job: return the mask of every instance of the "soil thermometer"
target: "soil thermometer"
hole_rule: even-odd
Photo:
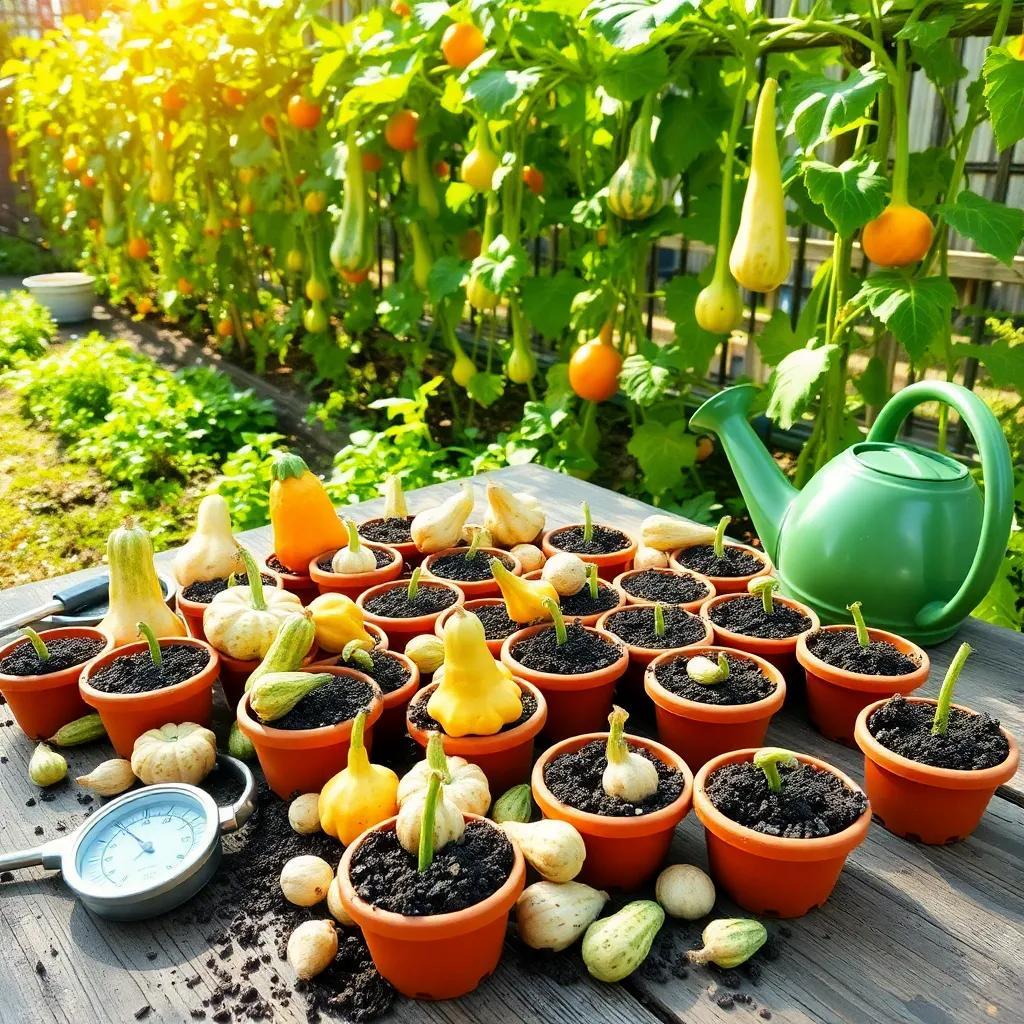
[[[218,754],[218,764],[237,775],[244,787],[238,800],[220,807],[211,795],[196,786],[182,783],[160,783],[133,790],[112,800],[83,823],[74,833],[32,849],[0,856],[0,871],[35,866],[60,870],[66,884],[88,909],[103,917],[115,920],[141,920],[169,911],[190,899],[211,879],[220,862],[222,853],[221,835],[239,829],[253,813],[255,782],[249,769],[235,758]]]

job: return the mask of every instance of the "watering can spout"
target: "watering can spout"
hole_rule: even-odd
[[[748,414],[757,389],[752,385],[739,385],[720,392],[706,401],[689,420],[691,431],[717,434],[733,470],[752,520],[766,552],[773,561],[777,559],[781,525],[786,512],[798,493],[789,482],[749,423]]]

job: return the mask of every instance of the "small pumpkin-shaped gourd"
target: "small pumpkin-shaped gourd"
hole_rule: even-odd
[[[209,774],[216,762],[216,737],[212,731],[195,723],[167,724],[159,728],[149,730],[136,739],[131,759],[131,767],[133,774],[146,784],[173,782],[197,784]]]
[[[311,560],[325,551],[342,547],[346,542],[346,532],[321,481],[309,469],[300,456],[289,453],[278,457],[272,466],[269,511],[274,540],[275,554],[279,561],[294,573],[306,574]]]
[[[652,92],[645,99],[639,116],[632,129],[626,158],[614,173],[609,183],[607,200],[609,208],[615,216],[628,221],[642,220],[655,214],[666,203],[665,187],[654,166],[652,152],[652,133],[653,105],[656,94]]]
[[[226,578],[244,570],[244,566],[238,554],[238,545],[232,533],[229,509],[224,497],[216,494],[206,496],[200,503],[197,513],[196,525],[193,535],[175,556],[174,567],[176,577],[180,586],[186,587],[195,582]]]
[[[511,620],[521,624],[552,618],[547,602],[552,601],[559,604],[559,593],[551,583],[544,579],[528,580],[516,575],[507,568],[499,558],[491,559],[492,573],[504,600],[507,612]]]
[[[474,500],[471,486],[467,482],[463,482],[458,491],[435,507],[422,511],[415,516],[410,526],[411,537],[420,553],[429,554],[456,546],[461,538],[462,530],[473,509]]]
[[[331,653],[340,653],[353,640],[359,640],[368,650],[374,646],[374,639],[365,627],[362,609],[347,595],[336,593],[327,593],[319,596],[308,605],[306,610],[311,614],[315,630],[316,639],[322,649]]]
[[[406,852],[419,857],[421,870],[428,866],[434,853],[449,843],[461,840],[465,829],[464,813],[444,795],[450,775],[444,753],[442,736],[436,732],[431,734],[427,748],[427,761],[430,766],[427,787],[408,797],[399,810],[395,830],[399,843]],[[428,841],[423,841],[425,823]]]
[[[446,758],[450,779],[445,785],[445,798],[462,812],[484,816],[490,805],[491,796],[486,776],[480,768],[460,757]],[[432,772],[429,762],[425,759],[414,765],[399,783],[397,795],[399,807],[417,794],[426,793]]]
[[[262,659],[268,652],[284,621],[291,615],[302,612],[301,600],[294,594],[282,589],[264,589],[260,574],[250,554],[240,548],[249,581],[248,586],[231,587],[215,596],[204,612],[203,628],[208,640],[215,648],[233,658],[244,660]]]
[[[487,485],[487,509],[484,519],[484,527],[490,532],[493,543],[509,548],[519,544],[532,541],[543,531],[545,515],[536,498],[526,493],[512,493],[499,484],[489,481]]]

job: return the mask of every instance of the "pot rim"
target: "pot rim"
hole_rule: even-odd
[[[596,625],[600,618],[607,613],[617,611],[629,606],[627,597],[620,587],[613,582],[600,577],[597,581],[598,588],[613,591],[617,596],[618,603],[611,608],[585,615],[578,615],[566,616],[566,621],[570,620],[585,625]],[[542,578],[542,568],[523,574],[523,578],[529,580],[536,580]]]
[[[629,542],[627,546],[612,552],[596,554],[583,554],[576,552],[567,552],[578,555],[584,562],[592,562],[600,566],[612,565],[621,562],[627,561],[633,557],[637,548],[637,541],[630,532],[619,527],[595,521],[593,525],[615,530],[623,534]],[[541,549],[550,558],[552,553],[566,552],[568,550],[558,547],[551,542],[551,538],[556,534],[575,527],[583,528],[585,524],[580,522],[566,524],[546,530],[541,534]]]
[[[30,289],[35,288],[43,290],[61,290],[80,289],[86,286],[92,287],[95,283],[96,278],[92,275],[78,271],[56,271],[42,274],[31,275],[22,279],[21,283],[23,287]]]
[[[398,688],[386,693],[381,689],[383,708],[387,710],[397,705],[407,703],[418,690],[420,681],[420,672],[417,665],[405,653],[389,650],[385,647],[375,647],[376,650],[400,661],[409,673],[409,679]],[[350,666],[333,663],[329,660],[314,662],[305,667],[311,670],[328,670],[336,667],[340,668]],[[341,653],[331,654],[330,658],[341,658]]]
[[[467,598],[471,592],[465,588],[497,587],[497,581],[493,578],[477,581],[462,581],[434,575],[431,571],[432,564],[441,557],[456,554],[464,553],[469,549],[457,546],[443,549],[425,556],[421,565],[424,578],[453,584],[463,590]],[[517,576],[521,576],[523,571],[521,561],[511,552],[492,545],[478,547],[477,554],[485,554],[511,560],[513,564],[510,571]]]
[[[369,541],[361,541],[362,545],[372,550],[381,550],[391,554],[392,558],[389,563],[369,571],[348,574],[320,569],[317,562],[326,555],[335,553],[341,548],[335,548],[322,552],[309,561],[308,576],[314,583],[332,584],[343,583],[347,588],[368,587],[381,580],[382,575],[394,573],[385,583],[400,575],[404,564],[403,556],[396,547]]]
[[[525,884],[525,861],[516,844],[512,844],[514,856],[512,869],[502,886],[484,900],[458,911],[419,917],[408,916],[380,909],[362,899],[355,891],[350,879],[351,861],[367,836],[373,831],[394,831],[398,816],[393,816],[369,828],[346,847],[341,859],[337,875],[344,905],[359,926],[387,937],[415,941],[428,941],[454,937],[466,931],[472,931],[497,918],[509,913]],[[465,821],[485,821],[500,833],[498,826],[482,816],[463,812]]]
[[[185,588],[179,585],[175,594],[179,611],[187,611],[198,615],[202,614],[211,602],[196,602],[183,596]],[[283,577],[281,573],[263,565],[258,566],[261,573],[273,577],[273,582],[269,584],[264,583],[263,586],[275,589],[284,589]]]
[[[579,826],[581,832],[606,838],[619,839],[661,832],[674,827],[685,817],[691,807],[694,789],[694,776],[683,758],[666,746],[655,740],[632,734],[625,734],[626,740],[655,754],[659,760],[682,773],[684,777],[683,789],[676,799],[664,807],[643,815],[631,817],[615,817],[580,810],[559,800],[547,786],[544,777],[544,769],[555,757],[578,750],[592,741],[607,741],[609,733],[605,731],[581,734],[561,740],[546,749],[537,759],[532,770],[530,782],[534,798],[544,812],[546,802]]]
[[[650,648],[640,647],[629,643],[616,635],[607,623],[611,616],[633,608],[651,607],[651,603],[645,602],[633,604],[626,604],[620,607],[611,609],[600,616],[597,622],[597,628],[602,630],[617,638],[626,648],[630,657],[644,658],[649,656],[653,659],[664,654],[676,653],[693,647],[710,645],[713,639],[713,633],[710,623],[696,612],[689,611],[683,606],[669,606],[675,608],[680,608],[701,621],[705,628],[705,634],[703,640],[696,640],[691,644],[670,648]]]
[[[916,783],[950,790],[975,790],[994,789],[1013,778],[1019,764],[1019,746],[1014,736],[1000,724],[1000,731],[1007,740],[1009,747],[1007,757],[996,765],[983,769],[950,769],[925,764],[906,757],[887,748],[874,737],[867,724],[870,716],[891,698],[887,697],[867,705],[858,715],[854,730],[854,739],[866,758],[892,773]],[[920,704],[938,705],[935,698],[907,696],[905,700]],[[955,703],[950,707],[976,716],[980,713],[971,708]]]
[[[701,605],[700,612],[701,617],[706,619],[711,627],[716,641],[720,638],[722,646],[735,647],[744,644],[757,645],[766,652],[773,653],[789,652],[793,650],[799,638],[821,628],[820,620],[814,610],[794,599],[782,596],[775,596],[774,601],[798,611],[811,619],[811,625],[801,633],[784,638],[762,638],[736,632],[715,623],[710,616],[711,609],[727,602],[753,596],[745,592],[722,593],[707,600]]]
[[[729,647],[709,644],[665,653],[652,661],[645,670],[644,683],[645,691],[655,704],[672,714],[693,720],[718,724],[739,724],[772,716],[783,707],[787,690],[784,676],[776,666],[756,654]],[[755,663],[757,667],[774,685],[774,691],[758,701],[737,705],[716,705],[693,701],[675,694],[662,685],[655,676],[657,668],[676,659],[682,654],[691,657],[699,655],[716,656],[720,653]]]
[[[260,568],[265,570],[270,573],[275,573],[281,577],[282,581],[288,581],[301,586],[304,582],[312,586],[311,578],[308,574],[300,574],[289,571],[283,571],[271,568],[266,563],[272,558],[277,558],[276,553],[272,551],[264,558],[260,564]]]
[[[798,838],[770,836],[743,825],[726,816],[713,805],[705,790],[705,783],[712,772],[729,764],[750,761],[760,748],[745,748],[720,754],[707,762],[698,770],[694,783],[694,810],[704,827],[720,839],[751,854],[771,859],[793,862],[814,862],[844,856],[863,841],[870,825],[872,813],[870,802],[861,815],[842,831],[828,836],[812,838]],[[795,757],[801,762],[829,772],[837,777],[850,789],[865,795],[863,788],[838,768],[812,755],[796,752]]]
[[[513,644],[546,629],[553,628],[552,623],[548,622],[527,626],[506,638],[502,644],[500,661],[516,676],[542,683],[554,690],[575,690],[586,689],[618,679],[629,666],[629,650],[617,636],[595,626],[581,626],[587,630],[596,633],[614,644],[620,651],[620,658],[604,668],[580,674],[567,675],[530,669],[518,662],[511,654]]]
[[[653,572],[666,575],[691,577],[705,584],[708,589],[708,593],[701,597],[685,602],[660,602],[665,607],[680,607],[690,611],[697,612],[702,604],[717,595],[717,590],[711,578],[703,574],[688,569],[668,567],[648,567],[638,569],[634,568],[626,570],[614,578],[613,583],[625,596],[628,605],[653,605],[659,602],[635,597],[627,591],[624,583],[628,578],[641,573]]]
[[[390,547],[400,552],[404,557],[408,554],[419,553],[414,541],[410,539],[411,540],[384,544],[382,546]],[[361,521],[356,528],[360,530],[360,537],[362,538],[361,528],[369,523],[377,522],[381,522],[388,518],[383,515],[377,515]],[[405,521],[410,524],[415,518],[415,514],[411,514],[404,517]],[[373,542],[366,539],[366,543],[381,544],[383,542]]]
[[[211,687],[219,675],[220,653],[209,643],[190,636],[158,637],[161,646],[183,645],[202,648],[209,654],[210,660],[198,673],[176,684],[143,693],[130,694],[106,692],[94,688],[89,681],[90,677],[118,657],[148,651],[148,644],[144,641],[110,647],[96,656],[82,667],[79,686],[83,699],[92,706],[99,707],[93,700],[113,706],[123,703],[155,703],[180,694],[208,676]]]
[[[821,625],[817,630],[799,635],[797,643],[796,656],[799,663],[804,669],[829,684],[852,690],[889,695],[893,692],[908,693],[925,683],[930,673],[930,660],[926,652],[916,644],[896,634],[879,628],[869,627],[868,632],[870,640],[886,641],[906,655],[917,659],[919,665],[914,671],[893,676],[883,676],[849,671],[833,665],[816,656],[807,646],[808,639],[820,632],[832,633],[854,631],[856,626],[845,624]],[[893,683],[900,683],[899,687],[894,687]]]
[[[738,548],[759,558],[762,562],[762,569],[756,573],[744,576],[729,576],[725,577],[708,575],[708,579],[717,586],[720,582],[733,584],[744,583],[762,576],[771,574],[774,570],[774,563],[764,550],[736,541],[726,540],[725,546]],[[708,542],[699,542],[674,549],[669,553],[670,568],[674,564],[684,571],[691,571],[678,558],[679,553],[691,547],[703,546]]]
[[[46,674],[39,675],[19,676],[0,673],[0,687],[16,692],[28,688],[35,690],[53,689],[73,682],[77,683],[87,664],[92,660],[113,649],[110,639],[96,627],[80,626],[63,626],[41,631],[39,635],[45,643],[48,638],[54,640],[68,638],[90,638],[104,640],[104,646],[97,655],[78,664]],[[0,661],[8,656],[23,641],[28,641],[24,634],[18,634],[0,647]],[[74,679],[69,678],[69,673],[75,673]]]
[[[410,617],[396,617],[380,616],[366,610],[365,605],[366,601],[395,588],[407,586],[407,580],[393,580],[374,585],[361,593],[356,599],[356,603],[363,612],[366,620],[381,627],[386,633],[389,628],[398,632],[431,632],[433,624],[439,615],[450,608],[465,605],[465,594],[456,584],[431,577],[420,581],[420,586],[439,587],[446,588],[454,592],[456,596],[454,604],[435,613]]]
[[[533,684],[522,678],[513,676],[513,681],[523,690],[532,693],[537,701],[537,707],[533,715],[523,723],[511,729],[503,730],[489,736],[471,735],[455,737],[441,731],[448,752],[456,756],[495,754],[534,739],[541,731],[546,723],[548,715],[547,703],[542,692]],[[433,731],[424,730],[413,724],[410,715],[413,704],[427,700],[440,683],[429,683],[412,696],[406,711],[406,727],[409,735],[423,747]]]

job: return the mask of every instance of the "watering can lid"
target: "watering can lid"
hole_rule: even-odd
[[[910,444],[898,442],[863,442],[854,446],[854,453],[860,462],[870,468],[888,475],[908,479],[935,481],[950,481],[960,479],[968,473],[965,467],[944,455]]]

